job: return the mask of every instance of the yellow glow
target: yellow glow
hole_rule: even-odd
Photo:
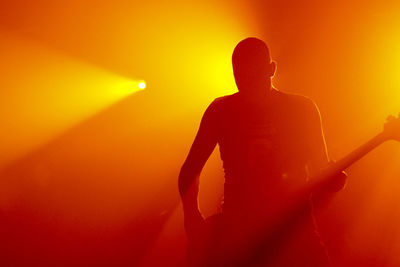
[[[400,33],[399,28],[400,24],[397,19],[397,15],[387,12],[381,19],[380,23],[370,24],[365,39],[365,51],[363,51],[362,64],[361,63],[363,73],[365,73],[365,79],[366,83],[364,88],[370,88],[368,97],[378,104],[381,111],[380,117],[385,116],[391,113],[396,115],[400,110],[400,106],[399,102],[400,96],[400,77],[399,73],[400,67]]]
[[[138,87],[143,90],[144,89],[146,88],[146,83],[144,81],[140,81],[142,82],[139,82]]]

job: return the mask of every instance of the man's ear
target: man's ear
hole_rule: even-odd
[[[271,61],[269,64],[267,76],[268,75],[269,77],[273,77],[275,74],[277,66],[277,63],[275,61]]]

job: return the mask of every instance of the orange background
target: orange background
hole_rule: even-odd
[[[273,83],[280,90],[307,95],[316,101],[321,111],[330,157],[338,159],[379,131],[386,116],[400,112],[400,5],[395,1],[208,1],[128,1],[51,0],[26,1],[2,1],[0,8],[0,239],[2,266],[31,265],[86,266],[90,265],[177,266],[183,264],[185,241],[177,185],[177,175],[190,146],[206,106],[216,97],[236,91],[230,63],[232,50],[240,40],[249,36],[256,36],[268,42],[273,59],[279,64]],[[349,180],[347,187],[337,195],[319,217],[323,234],[337,266],[400,266],[399,198],[400,186],[400,145],[392,142],[381,146],[348,170]],[[205,216],[216,212],[222,196],[223,175],[218,154],[214,153],[204,169],[201,181],[200,204]],[[136,85],[141,80],[147,81],[147,88],[141,92]]]

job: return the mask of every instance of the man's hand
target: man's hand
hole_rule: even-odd
[[[346,172],[342,171],[343,172],[338,172],[336,175],[331,178],[329,178],[329,181],[324,185],[323,190],[332,193],[337,192],[341,190],[345,187],[347,180],[347,176]],[[336,163],[334,161],[330,161],[329,164],[332,165]]]
[[[347,174],[344,172],[340,172],[328,183],[324,189],[327,191],[332,192],[337,192],[341,190],[345,187],[347,180]]]

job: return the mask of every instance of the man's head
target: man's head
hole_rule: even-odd
[[[274,61],[271,61],[269,50],[267,46],[262,40],[253,37],[242,40],[235,48],[232,56],[233,70],[236,83],[240,92],[251,94],[257,94],[261,90],[265,90],[266,85],[270,86],[271,77],[273,77],[276,69],[276,65]]]

